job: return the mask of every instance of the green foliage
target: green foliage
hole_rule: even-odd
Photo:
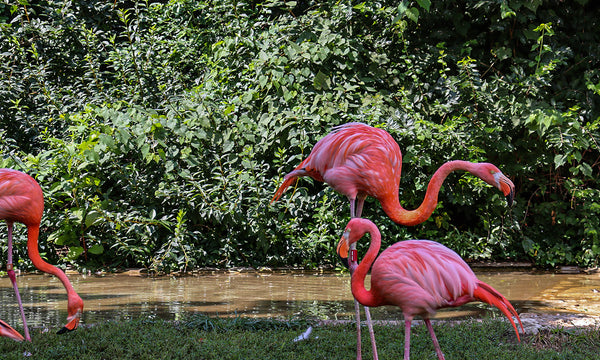
[[[84,268],[142,266],[161,272],[182,271],[204,266],[316,266],[336,264],[333,248],[349,216],[347,201],[324,185],[304,178],[273,206],[268,203],[284,174],[291,171],[332,126],[356,120],[387,129],[399,143],[404,156],[400,201],[406,209],[419,206],[431,174],[445,161],[455,159],[492,162],[513,179],[517,187],[516,206],[507,211],[500,193],[469,175],[453,174],[441,190],[440,202],[430,221],[411,229],[391,224],[375,201],[369,199],[364,214],[380,226],[387,244],[407,238],[431,238],[445,243],[470,260],[529,260],[546,267],[560,264],[597,265],[600,253],[598,171],[599,164],[600,46],[596,7],[585,1],[564,4],[553,1],[388,1],[353,3],[324,1],[288,2],[175,1],[163,2],[71,2],[49,0],[33,3],[10,1],[0,5],[0,83],[0,165],[26,171],[36,177],[47,195],[41,245],[47,257]],[[19,259],[24,257],[24,244],[17,244]]]

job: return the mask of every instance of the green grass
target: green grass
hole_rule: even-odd
[[[109,322],[79,329],[71,333],[60,335],[50,332],[32,331],[33,343],[18,343],[6,338],[0,339],[0,358],[7,359],[278,359],[355,359],[355,329],[353,324],[315,326],[310,340],[295,343],[291,341],[306,329],[310,322],[303,320],[279,321],[238,318],[234,319],[216,318],[197,315],[178,322],[170,322],[159,320],[135,320],[123,322]],[[482,322],[469,321],[453,326],[441,322],[434,326],[446,359],[571,359],[600,359],[600,329],[573,332],[559,329],[525,337],[521,343],[517,343],[509,323],[490,319]],[[403,355],[403,326],[375,326],[380,359],[401,359]],[[424,326],[415,326],[412,333],[411,354],[414,359],[436,359],[432,344]],[[370,343],[365,337],[363,344],[364,358],[371,359]]]

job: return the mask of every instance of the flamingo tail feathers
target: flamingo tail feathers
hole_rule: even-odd
[[[524,334],[524,330],[519,316],[514,308],[507,299],[491,286],[481,281],[478,281],[477,286],[474,291],[473,295],[475,299],[496,307],[508,318],[512,325],[520,343],[520,338],[518,330],[513,318],[513,315],[517,320]]]
[[[270,202],[272,203],[280,199],[280,198],[289,186],[293,184],[296,180],[299,177],[308,175],[304,168],[306,161],[307,163],[308,158],[303,161],[291,172],[285,175],[284,181],[277,190]]]
[[[295,176],[288,177],[286,174],[286,177],[284,181],[280,186],[274,195],[270,202],[271,203],[272,203],[280,199],[280,198],[289,186],[293,184],[296,181],[297,177]]]

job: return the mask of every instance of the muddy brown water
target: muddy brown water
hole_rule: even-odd
[[[108,320],[120,320],[136,318],[159,318],[176,320],[193,313],[223,316],[290,318],[297,316],[329,320],[345,320],[353,317],[353,299],[350,291],[349,274],[280,271],[272,272],[233,272],[207,272],[192,276],[180,277],[145,277],[136,272],[100,276],[69,275],[75,289],[85,301],[85,308],[82,323],[92,324]],[[509,299],[519,313],[549,313],[564,312],[600,315],[600,274],[559,274],[524,271],[487,271],[476,271],[478,277],[494,287]],[[35,327],[58,327],[66,324],[66,292],[58,279],[48,275],[27,274],[17,277],[29,325]],[[0,318],[15,326],[20,326],[21,322],[13,290],[9,278],[0,278]],[[438,312],[436,318],[454,318],[499,315],[484,304],[474,303],[454,309],[446,309]],[[401,313],[396,307],[382,307],[371,310],[375,319],[401,319]]]

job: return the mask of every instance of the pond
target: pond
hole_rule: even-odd
[[[79,275],[68,275],[75,289],[85,301],[83,324],[91,324],[108,320],[120,320],[143,317],[151,317],[176,320],[188,314],[201,313],[209,315],[231,316],[287,318],[298,316],[318,319],[341,320],[352,318],[354,306],[347,273],[295,271],[242,272],[230,271],[203,272],[193,276],[177,277],[146,277],[135,271],[101,276]],[[476,270],[477,276],[483,281],[493,286],[511,302],[519,313],[534,312],[578,312],[590,315],[600,315],[600,274],[560,274],[523,271]],[[17,278],[29,325],[33,327],[51,326],[58,328],[66,323],[66,293],[60,281],[51,275],[25,274]],[[0,280],[0,318],[14,326],[20,326],[21,322],[10,280],[6,277]],[[484,304],[474,303],[457,308],[440,310],[436,318],[481,316],[499,312]],[[372,308],[373,319],[399,319],[402,313],[395,307]]]

